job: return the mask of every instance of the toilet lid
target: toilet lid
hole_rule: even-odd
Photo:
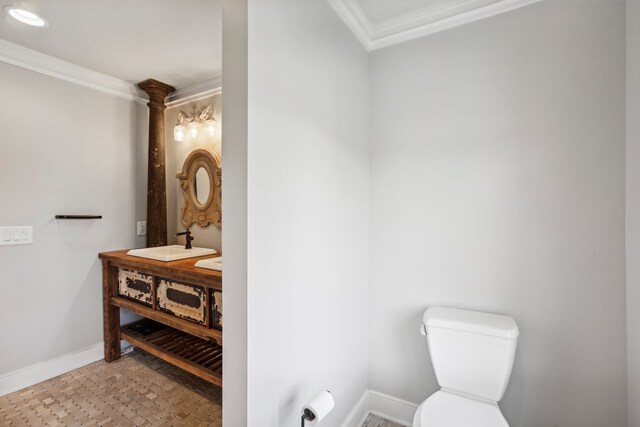
[[[422,403],[416,412],[413,423],[413,427],[509,427],[498,406],[490,403],[485,403],[468,398],[462,397],[443,391],[438,391]]]

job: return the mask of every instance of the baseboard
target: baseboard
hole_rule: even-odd
[[[104,344],[101,342],[92,346],[79,351],[23,368],[0,376],[0,396],[2,396],[47,380],[104,358]]]
[[[413,418],[418,405],[407,401],[372,390],[366,390],[358,401],[341,426],[342,427],[362,427],[369,413],[401,425],[407,426],[411,426],[413,422]]]
[[[341,425],[341,427],[362,427],[363,424],[370,412],[369,405],[369,391],[365,389],[365,391],[354,407],[352,409],[345,420]]]

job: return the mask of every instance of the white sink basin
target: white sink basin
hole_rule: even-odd
[[[218,252],[213,249],[194,247],[191,249],[186,249],[181,245],[171,245],[169,246],[156,247],[139,249],[134,249],[127,252],[128,255],[166,262],[215,254]]]
[[[196,267],[220,271],[222,271],[222,267],[223,259],[222,257],[214,257],[216,258],[211,258],[197,261],[195,264]]]

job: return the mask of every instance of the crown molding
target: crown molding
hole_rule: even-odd
[[[374,24],[368,18],[357,0],[328,0],[338,14],[352,31],[367,51],[379,49],[473,22],[513,10],[543,0],[452,0],[429,7],[422,8],[402,15],[384,20]]]
[[[475,8],[451,15],[446,16],[447,8],[433,14],[425,9],[420,9],[413,13],[383,21],[375,25],[371,45],[373,50],[386,47],[449,29],[487,18],[538,2],[543,0],[500,0],[486,5],[480,0],[472,0],[465,3],[475,5]],[[455,9],[453,6],[449,12]]]
[[[8,41],[0,39],[0,61],[45,75],[121,97],[133,101],[146,102],[146,98],[138,91],[134,85],[122,80],[76,65]]]
[[[144,103],[148,102],[148,96],[138,89],[135,85],[111,76],[94,71],[62,60],[5,40],[0,39],[0,62],[6,63],[48,76],[130,100]],[[166,98],[166,105],[170,107],[195,101],[221,93],[222,76],[218,75],[210,79],[180,88]]]
[[[379,22],[374,25],[373,38],[377,39],[434,23],[438,21],[457,16],[469,11],[473,11],[492,4],[499,3],[504,0],[447,0],[433,5],[433,6],[416,9],[410,12],[395,16]]]
[[[166,98],[165,104],[170,108],[178,106],[220,94],[222,91],[222,75],[218,75],[218,76],[180,88]]]
[[[356,0],[328,0],[331,5],[337,13],[348,26],[367,51],[371,50],[373,26]]]

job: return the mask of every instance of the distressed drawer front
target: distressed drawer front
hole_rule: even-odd
[[[218,329],[222,330],[223,321],[222,312],[222,292],[214,290],[212,290],[211,303],[211,310],[210,310],[212,318],[212,327]]]
[[[205,300],[205,288],[200,286],[181,283],[167,279],[163,279],[159,278],[157,292],[157,309],[200,324],[205,325],[206,321]]]
[[[133,300],[152,307],[152,300],[153,276],[148,275],[135,271],[124,269],[118,269],[118,291],[119,295]]]

